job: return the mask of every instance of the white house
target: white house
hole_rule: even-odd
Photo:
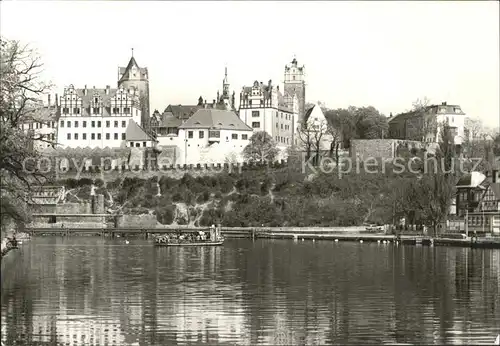
[[[156,146],[157,141],[150,135],[140,126],[133,120],[129,120],[129,122],[125,132],[126,144],[127,147],[137,147],[135,148],[143,147],[147,147],[151,148]]]
[[[86,89],[76,89],[71,84],[60,98],[59,107],[60,116],[58,126],[57,141],[59,146],[64,148],[68,147],[73,148],[79,147],[102,148],[108,147],[113,148],[125,146],[127,126],[131,120],[139,124],[141,120],[141,112],[139,102],[139,92],[134,89],[112,89],[108,86],[104,89]]]
[[[205,108],[198,110],[188,119],[177,128],[177,133],[173,131],[164,136],[157,136],[159,148],[176,146],[176,160],[175,164],[202,164],[234,162],[243,162],[242,152],[248,143],[253,131],[232,111]]]
[[[332,134],[328,131],[329,126],[328,121],[325,116],[321,108],[320,104],[317,104],[312,107],[306,111],[304,119],[307,126],[307,130],[300,132],[300,123],[297,132],[298,143],[299,145],[302,141],[302,145],[307,144],[303,142],[309,140],[314,146],[319,139],[320,149],[321,151],[325,151],[330,150],[330,146],[332,141]]]

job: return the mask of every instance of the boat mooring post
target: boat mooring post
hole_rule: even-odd
[[[256,234],[255,228],[252,228],[252,240],[255,240],[256,235],[255,232]]]

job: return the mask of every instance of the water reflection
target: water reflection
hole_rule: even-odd
[[[222,248],[155,248],[147,241],[135,240],[126,246],[123,242],[94,238],[35,238],[20,251],[11,253],[2,262],[2,338],[7,344],[58,343],[70,345],[170,345],[194,343],[225,344],[322,344],[345,343],[491,343],[500,329],[500,250],[481,250],[319,242],[266,241],[230,240]]]

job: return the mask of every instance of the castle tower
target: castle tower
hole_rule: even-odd
[[[223,81],[222,95],[218,101],[219,103],[224,105],[226,110],[233,110],[234,108],[234,95],[233,98],[230,94],[230,89],[229,91],[230,85],[228,79],[227,71],[227,67],[225,67],[225,75]]]
[[[285,66],[284,83],[284,88],[285,98],[289,103],[293,101],[293,96],[296,95],[298,99],[299,109],[299,117],[298,121],[300,122],[303,120],[305,113],[305,91],[306,87],[305,80],[305,66],[299,66],[295,57],[290,64]],[[290,107],[293,107],[293,104],[286,104]]]
[[[139,93],[139,97],[141,105],[140,107],[141,111],[141,126],[147,129],[150,115],[149,111],[150,107],[149,86],[149,80],[148,69],[145,67],[139,67],[133,55],[133,48],[132,51],[132,55],[127,67],[118,67],[118,88],[123,87],[124,89],[135,88]]]

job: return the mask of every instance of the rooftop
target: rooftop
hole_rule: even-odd
[[[245,131],[254,131],[250,127],[245,124],[234,112],[230,111],[214,109],[199,109],[196,113],[179,127],[181,129],[189,129],[193,128],[234,130]]]

